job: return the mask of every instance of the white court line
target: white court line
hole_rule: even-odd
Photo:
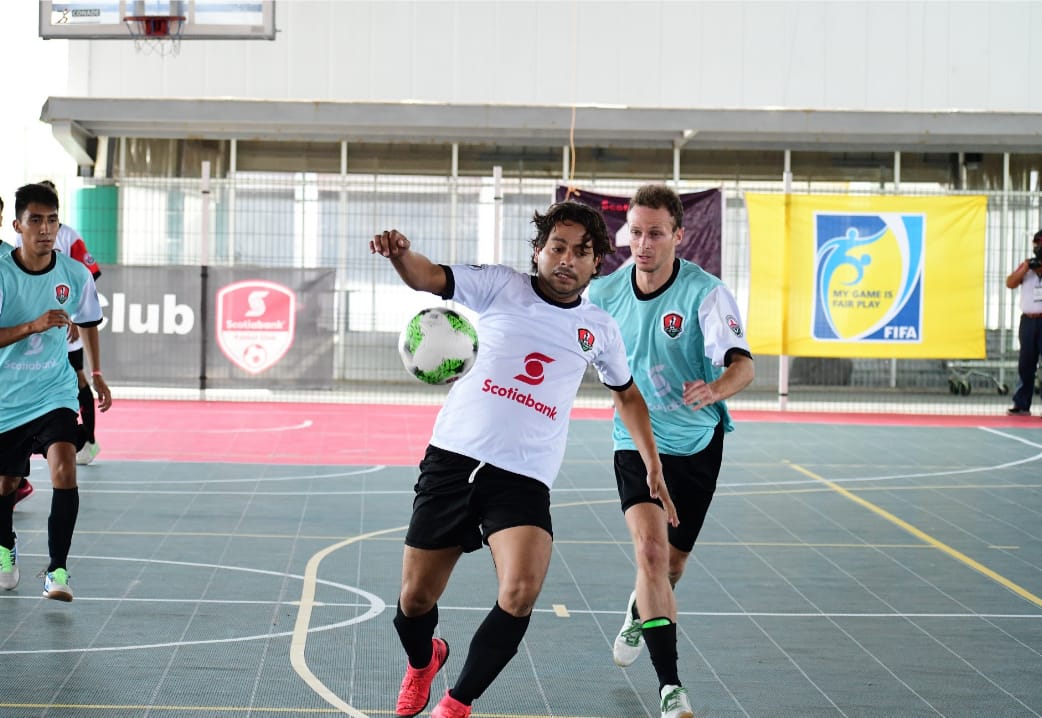
[[[388,467],[385,465],[372,465],[367,467],[327,473],[306,473],[266,477],[240,478],[226,478],[186,479],[174,480],[163,478],[163,485],[179,484],[192,485],[226,483],[265,483],[281,481],[295,481],[313,479],[340,478],[365,475],[378,472]],[[137,486],[145,486],[154,485],[154,481],[130,479],[126,480],[89,477],[89,471],[78,475],[85,481],[89,482],[92,488],[104,485]],[[46,466],[46,461],[42,459],[33,459],[31,465]],[[111,463],[125,463],[120,461],[115,461]]]
[[[315,584],[324,582],[317,578],[318,568],[324,558],[330,554],[353,543],[390,533],[404,531],[407,527],[401,526],[367,533],[352,537],[327,547],[313,555],[307,563],[297,618],[291,639],[290,652],[291,665],[296,673],[324,700],[332,706],[341,710],[354,718],[369,718],[366,714],[360,712],[345,702],[323,683],[308,667],[306,657],[306,645],[312,611],[315,604]]]
[[[359,616],[335,623],[309,628],[308,632],[322,632],[360,623],[375,617],[386,610],[386,603],[376,595],[360,589],[335,582],[283,572],[243,567],[180,561],[90,555],[77,557],[77,561],[92,560],[131,562],[170,565],[244,572],[309,581],[313,584],[318,583],[358,595],[368,602],[369,610]],[[217,639],[166,642],[117,646],[27,650],[0,650],[0,655],[88,653],[137,650],[187,646],[233,643],[296,635],[296,626],[292,631],[269,632],[261,634]],[[106,598],[93,600],[121,601],[127,600],[120,598]],[[77,596],[75,601],[87,601],[92,599]],[[33,596],[33,600],[40,601],[41,597]],[[190,605],[199,601],[184,601]],[[8,596],[2,596],[0,600],[8,600]],[[283,602],[289,606],[296,602]]]
[[[233,429],[187,428],[179,428],[175,431],[179,434],[192,433],[203,434],[276,432],[300,430],[310,428],[315,423],[311,420],[306,420],[298,424],[261,428],[245,427]],[[129,434],[154,433],[157,429],[113,428],[105,430],[105,434]]]

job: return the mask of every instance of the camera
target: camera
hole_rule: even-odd
[[[1031,269],[1037,269],[1042,267],[1042,244],[1035,244],[1037,245],[1033,248],[1034,256],[1028,259],[1028,267]]]

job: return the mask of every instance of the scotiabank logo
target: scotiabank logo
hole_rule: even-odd
[[[514,387],[504,387],[493,383],[491,379],[485,379],[482,389],[483,392],[520,404],[541,414],[554,421],[557,415],[557,407],[545,404],[536,400],[532,394],[520,391]]]
[[[554,359],[538,352],[532,352],[525,357],[524,374],[517,374],[514,379],[533,386],[541,384],[544,378],[544,368],[545,364],[552,363]]]
[[[221,350],[230,361],[251,374],[258,374],[270,368],[282,358],[293,344],[295,327],[296,295],[287,287],[271,282],[256,280],[247,280],[223,287],[216,295],[216,337]]]
[[[520,391],[515,387],[497,385],[490,379],[485,379],[482,388],[483,392],[514,402],[545,416],[552,421],[556,421],[557,413],[557,407],[553,405],[547,405],[537,400],[532,394]],[[524,373],[516,375],[513,379],[532,386],[537,386],[543,382],[545,365],[554,362],[553,358],[538,352],[532,352],[524,357]]]

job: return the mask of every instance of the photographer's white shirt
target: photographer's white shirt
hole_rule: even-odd
[[[1029,269],[1023,279],[1020,286],[1020,305],[1021,309],[1024,314],[1042,314],[1042,278],[1034,269]]]

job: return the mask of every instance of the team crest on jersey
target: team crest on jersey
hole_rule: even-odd
[[[662,330],[671,338],[675,338],[683,332],[684,317],[677,313],[668,313],[662,317]]]
[[[595,336],[589,329],[581,328],[578,331],[578,342],[583,351],[589,351],[593,348],[595,341]]]
[[[86,265],[92,265],[96,263],[94,258],[88,251],[84,257],[82,263]]]
[[[70,294],[70,287],[65,284],[60,284],[55,286],[55,297],[59,304],[64,304],[68,301]]]
[[[295,339],[296,294],[287,287],[270,281],[245,280],[220,288],[216,296],[216,338],[221,351],[233,363],[251,374],[258,374],[272,367],[288,352]]]
[[[743,330],[737,318],[732,315],[727,315],[725,319],[728,326],[733,333],[738,337],[743,337]]]

